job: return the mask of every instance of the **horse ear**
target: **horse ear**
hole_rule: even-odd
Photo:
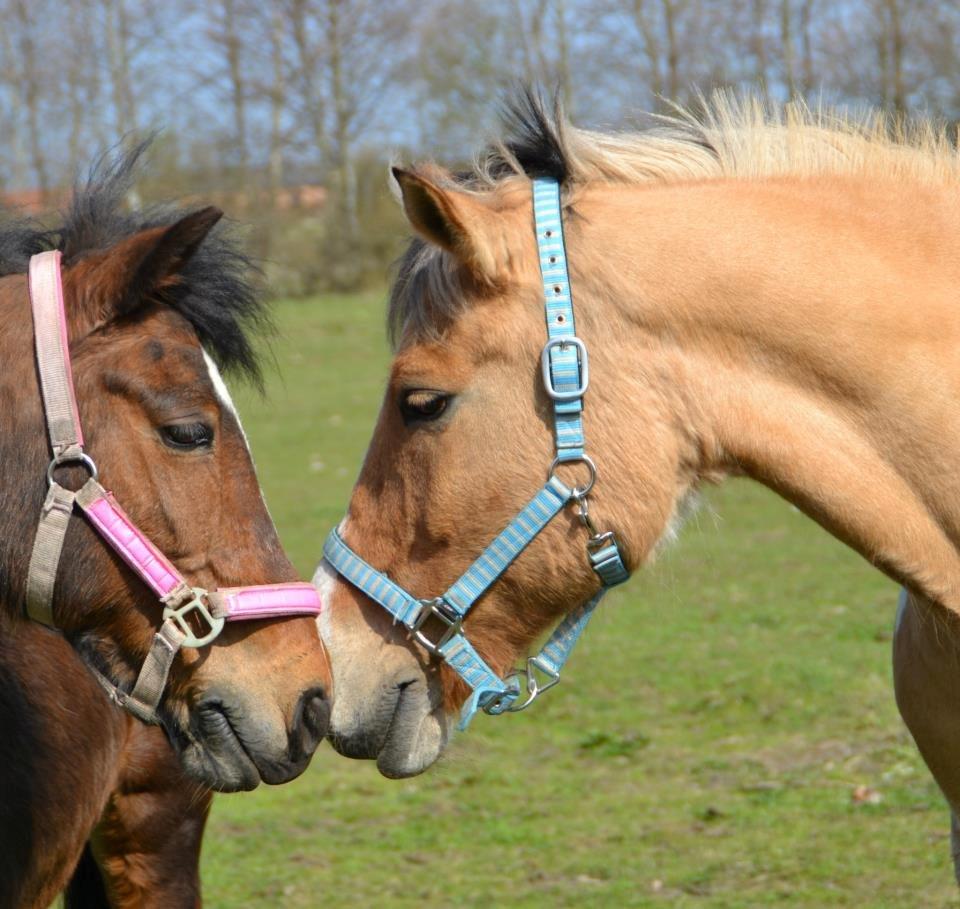
[[[469,193],[448,187],[421,172],[392,167],[392,173],[400,188],[406,217],[415,231],[426,240],[448,251],[481,278],[492,282],[497,276],[498,266],[492,246],[487,239],[489,221],[493,214],[485,204]]]
[[[224,213],[216,207],[206,207],[183,217],[172,225],[145,229],[115,245],[98,256],[83,260],[75,267],[76,286],[82,299],[80,308],[86,315],[88,331],[134,311],[145,302],[155,298],[165,288],[175,283],[180,272]]]

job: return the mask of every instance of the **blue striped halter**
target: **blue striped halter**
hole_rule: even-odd
[[[478,709],[494,715],[522,710],[559,681],[561,670],[606,590],[629,579],[614,532],[598,532],[589,515],[588,496],[598,476],[595,464],[586,453],[582,418],[584,397],[589,384],[589,365],[586,345],[576,334],[563,234],[560,188],[556,179],[533,180],[534,216],[544,294],[548,338],[541,355],[544,386],[553,404],[556,450],[545,485],[442,597],[418,599],[359,557],[334,528],[324,544],[324,556],[341,576],[388,611],[397,623],[405,626],[411,638],[452,667],[473,690],[461,712],[460,728],[464,729]],[[462,623],[469,610],[546,525],[567,505],[572,503],[590,535],[586,545],[589,562],[602,583],[598,592],[561,621],[538,654],[528,658],[526,667],[500,678],[479,655],[463,632]],[[556,469],[562,464],[584,464],[590,473],[585,485],[568,487],[557,478]],[[427,636],[425,625],[445,629],[436,640]]]

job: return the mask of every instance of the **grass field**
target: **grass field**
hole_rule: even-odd
[[[907,907],[958,906],[949,861],[947,812],[895,711],[889,668],[890,635],[897,596],[894,586],[797,512],[761,488],[738,481],[710,494],[705,507],[659,563],[610,596],[571,660],[563,684],[527,714],[479,719],[428,775],[402,782],[386,781],[370,763],[346,761],[325,747],[302,778],[288,786],[217,798],[205,843],[203,870],[208,907],[603,906],[805,906]],[[379,406],[387,359],[380,298],[366,295],[280,305],[276,357],[283,376],[271,373],[267,399],[242,391],[238,396],[273,516],[298,568],[309,578],[326,533],[342,514]]]

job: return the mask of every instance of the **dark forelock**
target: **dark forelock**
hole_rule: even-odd
[[[0,216],[0,276],[27,272],[30,256],[49,249],[60,249],[66,265],[93,252],[104,250],[143,230],[172,225],[192,210],[185,207],[164,204],[132,209],[128,203],[148,141],[129,149],[111,152],[98,159],[85,180],[75,185],[72,197],[57,226],[47,227],[33,219],[9,214]],[[164,300],[191,323],[200,341],[221,368],[242,373],[259,385],[261,375],[252,335],[269,328],[270,322],[258,285],[259,270],[241,248],[233,229],[223,223],[215,227],[180,271],[180,282],[164,292]]]

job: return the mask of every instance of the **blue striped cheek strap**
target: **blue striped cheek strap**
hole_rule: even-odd
[[[615,533],[598,531],[589,515],[588,496],[597,478],[596,467],[585,451],[583,423],[584,397],[589,385],[589,364],[586,345],[575,333],[574,313],[564,246],[560,186],[554,179],[533,180],[534,216],[544,294],[548,338],[541,355],[543,382],[553,407],[556,451],[544,486],[447,591],[436,598],[416,598],[356,554],[334,528],[324,544],[324,557],[341,576],[386,609],[426,651],[449,664],[464,680],[472,691],[462,710],[460,728],[465,728],[478,709],[494,715],[526,709],[541,693],[557,683],[566,660],[606,590],[629,579]],[[471,608],[546,525],[568,504],[576,506],[578,516],[590,534],[586,547],[588,558],[601,583],[599,591],[561,621],[538,654],[528,658],[526,666],[501,679],[475,650],[463,630],[463,621]],[[583,463],[590,473],[585,485],[569,488],[556,477],[556,469],[563,463]]]

